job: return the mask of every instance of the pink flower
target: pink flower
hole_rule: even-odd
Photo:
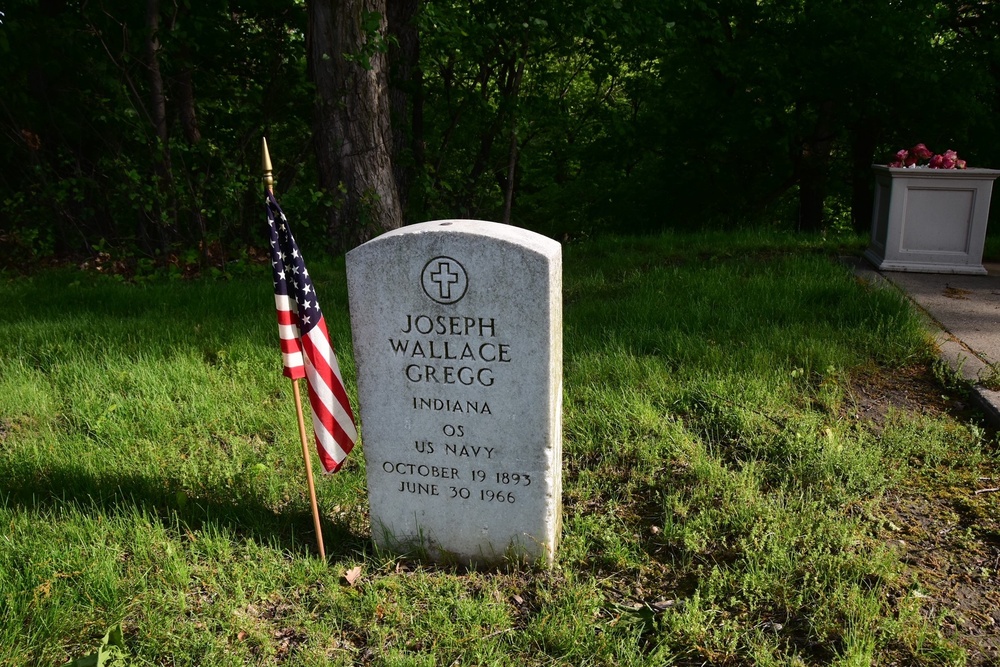
[[[895,155],[895,160],[890,163],[888,167],[901,168],[918,166],[939,169],[966,169],[966,161],[960,159],[956,151],[950,149],[941,154],[934,154],[922,143],[918,143],[908,150],[899,150]]]
[[[914,155],[920,160],[925,160],[931,158],[933,154],[923,143],[919,143],[912,148],[911,148],[909,152]]]

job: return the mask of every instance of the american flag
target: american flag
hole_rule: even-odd
[[[336,472],[353,447],[358,437],[353,414],[323,316],[316,298],[315,289],[285,217],[272,193],[268,191],[266,204],[269,227],[275,298],[285,376],[294,379],[306,377],[313,425],[320,460],[326,472]]]

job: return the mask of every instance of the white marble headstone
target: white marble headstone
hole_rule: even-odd
[[[561,528],[561,419],[562,371],[561,246],[549,238],[512,226],[474,220],[447,220],[424,223],[389,232],[351,251],[346,257],[353,341],[357,369],[363,451],[365,456],[373,538],[378,546],[392,550],[422,552],[434,559],[484,565],[510,556],[551,564]]]

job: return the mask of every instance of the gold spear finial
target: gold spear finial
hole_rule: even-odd
[[[272,193],[273,191],[274,180],[272,174],[272,165],[269,154],[266,138],[263,138],[262,160],[263,176],[263,182],[267,191]]]

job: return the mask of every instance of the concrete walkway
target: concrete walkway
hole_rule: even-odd
[[[884,279],[904,292],[931,320],[942,357],[952,368],[973,384],[973,395],[994,425],[1000,427],[1000,392],[987,388],[984,384],[1000,388],[1000,263],[983,263],[989,274],[984,276],[898,272],[878,272],[863,260],[855,259],[852,263],[858,275],[870,280]]]

